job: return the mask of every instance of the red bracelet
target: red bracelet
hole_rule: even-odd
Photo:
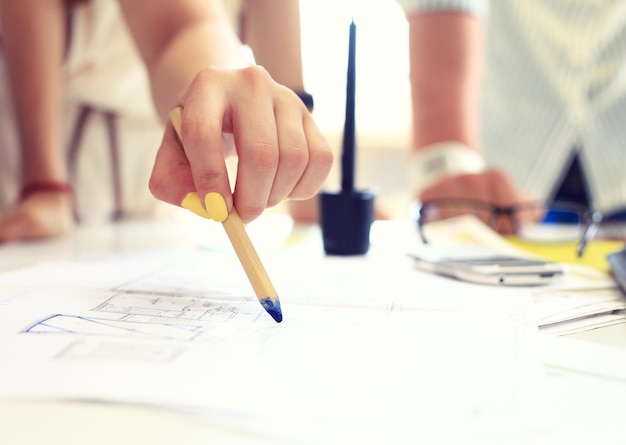
[[[46,181],[36,181],[27,184],[23,186],[20,192],[20,201],[24,200],[29,196],[34,193],[41,192],[58,192],[63,193],[72,198],[74,194],[72,186],[68,183],[64,182]]]

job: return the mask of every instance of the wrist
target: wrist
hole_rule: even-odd
[[[314,109],[314,103],[313,96],[305,91],[303,90],[294,90],[296,89],[292,90],[300,99],[304,104],[309,112],[312,112]]]
[[[483,172],[487,167],[484,158],[477,152],[464,144],[454,141],[446,141],[427,146],[411,153],[409,160],[409,177],[410,185],[415,196],[419,196],[422,191],[446,177],[464,174],[473,174]]]
[[[20,191],[19,200],[23,201],[33,194],[42,192],[51,193],[60,193],[65,195],[69,198],[73,199],[74,193],[72,186],[68,182],[50,181],[33,181],[25,184]]]

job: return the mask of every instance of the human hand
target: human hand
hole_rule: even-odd
[[[236,70],[206,69],[199,73],[182,96],[181,144],[171,123],[167,125],[150,180],[150,189],[155,197],[166,202],[191,209],[200,207],[199,213],[218,221],[223,221],[234,205],[243,221],[248,222],[259,216],[265,208],[274,206],[286,198],[297,200],[310,198],[316,194],[323,184],[332,166],[333,156],[328,143],[304,105],[291,90],[276,83],[262,67],[254,66]],[[231,189],[225,160],[228,155],[237,155],[238,161],[235,183]],[[224,146],[223,137],[233,135],[234,151]],[[189,201],[190,196],[200,197],[201,203]]]
[[[489,169],[479,173],[463,174],[444,177],[422,191],[417,198],[420,203],[427,203],[442,200],[453,200],[459,203],[466,202],[470,203],[475,202],[482,203],[500,209],[510,209],[516,206],[535,202],[530,195],[518,189],[506,173],[498,169]],[[517,221],[513,221],[507,217],[500,218],[493,228],[504,235],[514,233],[515,224],[538,219],[542,213],[542,209],[533,205],[529,211],[520,211],[515,214]],[[443,205],[433,219],[444,219],[465,214],[473,214],[487,224],[491,223],[492,213],[475,210],[473,206],[460,204],[448,207]]]
[[[72,210],[72,198],[67,193],[58,191],[43,191],[30,194],[22,200],[0,218],[0,243],[14,241],[40,239],[63,235],[70,232],[74,225]]]

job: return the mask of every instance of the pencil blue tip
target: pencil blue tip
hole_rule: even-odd
[[[267,297],[259,301],[264,308],[271,316],[276,322],[280,323],[282,320],[282,314],[280,302],[277,297],[273,298]]]

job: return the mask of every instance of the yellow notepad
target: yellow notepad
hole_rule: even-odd
[[[610,271],[610,266],[606,258],[608,254],[622,250],[624,243],[621,241],[607,240],[592,240],[587,247],[582,257],[578,257],[576,252],[577,242],[550,243],[521,240],[516,237],[506,237],[508,241],[517,247],[550,260],[558,262],[583,265],[592,267],[607,273]]]

